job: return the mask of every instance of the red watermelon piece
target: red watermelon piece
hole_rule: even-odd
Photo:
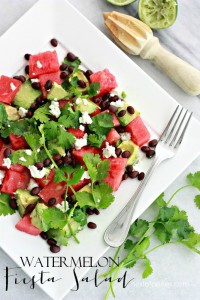
[[[57,183],[52,181],[48,184],[40,191],[39,195],[43,200],[46,204],[50,198],[56,198],[56,202],[57,204],[62,202],[63,200],[62,195],[65,193],[66,189],[66,183],[64,182]]]
[[[28,145],[24,138],[22,137],[11,133],[9,136],[10,141],[13,149],[17,150],[26,148]]]
[[[112,187],[113,191],[117,191],[119,187],[122,180],[122,176],[123,176],[127,161],[127,159],[125,158],[110,158],[108,159],[110,162],[110,168],[108,177],[105,179],[105,183],[106,182]]]
[[[61,72],[54,72],[56,73],[52,73],[40,75],[38,79],[39,79],[40,84],[42,92],[44,98],[46,98],[47,94],[47,92],[45,88],[44,87],[47,81],[50,80],[53,82],[55,82],[60,85],[61,84],[60,73]]]
[[[89,115],[92,117],[99,114],[100,112],[101,114],[101,109],[97,108],[94,112]]]
[[[0,151],[0,169],[5,170],[7,170],[7,167],[5,166],[3,166],[4,161],[3,161],[5,157],[4,156],[4,151],[5,151],[7,147],[3,147]],[[25,166],[23,166],[19,164],[13,164],[12,166],[11,164],[10,170],[11,170],[18,172],[23,172],[25,170]],[[11,152],[15,152],[12,150],[11,148]]]
[[[48,176],[47,177],[45,176],[42,178],[34,178],[34,180],[41,186],[39,187],[44,187],[50,183],[51,181],[52,183],[55,174],[55,170],[53,169],[52,168]]]
[[[74,150],[73,149],[72,154],[76,160],[78,162],[82,164],[84,164],[83,157],[84,154],[89,153],[100,154],[100,149],[95,147],[87,146],[82,147],[80,150]]]
[[[65,107],[68,103],[72,103],[72,99],[68,99],[70,100],[61,100],[57,101],[59,102],[59,108],[61,109]],[[72,109],[73,109],[73,108],[72,107]]]
[[[104,69],[104,70],[94,73],[91,75],[90,76],[90,81],[93,82],[99,82],[100,84],[100,91],[98,95],[99,96],[100,96],[108,92],[110,92],[117,87],[117,83],[114,75],[112,75],[108,69]]]
[[[45,74],[54,73],[58,71],[59,71],[59,63],[56,51],[47,51],[35,55],[31,55],[29,61],[29,74],[30,78],[36,78],[40,75]]]
[[[41,230],[36,227],[33,224],[32,226],[30,215],[28,214],[29,215],[25,215],[22,219],[21,218],[15,226],[16,228],[17,229],[28,234],[36,236],[40,234],[41,232]]]
[[[90,183],[90,179],[83,178],[85,179],[82,180],[78,183],[76,185],[72,185],[73,189],[76,191],[80,190],[80,189],[89,183]],[[70,195],[74,194],[73,193],[71,189],[69,187],[68,194]]]
[[[0,78],[0,102],[6,103],[7,104],[11,104],[16,94],[19,89],[20,85],[22,84],[21,81],[15,79],[2,75]]]
[[[3,145],[3,141],[1,137],[0,138],[0,151],[2,149],[4,144]]]
[[[142,146],[148,142],[150,138],[150,134],[148,130],[144,124],[140,116],[137,116],[136,118],[129,123],[126,127],[126,131],[130,133],[131,135],[131,139],[134,143],[140,147]]]
[[[27,186],[26,176],[22,173],[17,172],[9,169],[8,171],[7,169],[5,176],[3,180],[1,191],[1,192],[8,193],[11,195],[12,195],[15,193],[17,189],[26,189],[28,185]]]
[[[83,138],[83,137],[85,133],[85,131],[83,131],[78,128],[79,129],[69,128],[67,131],[73,134],[75,137],[76,138],[78,139]]]
[[[102,146],[104,147],[106,142],[107,142],[111,145],[115,145],[116,143],[120,138],[120,136],[118,132],[113,128],[109,131],[109,132],[107,136],[105,141],[103,142]]]

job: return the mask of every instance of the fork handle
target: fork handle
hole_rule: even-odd
[[[188,63],[173,54],[161,46],[157,37],[151,37],[140,54],[142,58],[151,60],[155,64],[163,71],[181,88],[187,93],[194,96],[200,94],[200,71]]]
[[[150,168],[149,168],[144,179],[140,184],[136,191],[132,197],[124,208],[107,228],[104,234],[104,239],[107,244],[112,247],[118,247],[123,244],[128,234],[129,229],[131,224],[136,207],[142,193],[148,182],[150,177],[154,171],[161,162],[162,160],[157,157],[155,157]]]

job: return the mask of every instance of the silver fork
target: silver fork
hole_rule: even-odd
[[[183,140],[185,133],[190,121],[192,114],[187,111],[189,110],[184,111],[183,107],[180,110],[178,105],[174,112],[161,136],[156,149],[156,154],[152,162],[151,166],[147,172],[145,177],[132,197],[124,208],[107,228],[104,234],[104,239],[107,244],[112,247],[119,247],[125,240],[127,236],[133,216],[135,209],[143,191],[146,186],[149,179],[152,174],[160,163],[167,159],[172,158],[176,153]]]

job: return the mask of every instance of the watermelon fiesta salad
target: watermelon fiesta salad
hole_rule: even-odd
[[[138,111],[127,102],[125,92],[119,94],[116,89],[117,83],[114,75],[107,69],[94,73],[89,70],[83,70],[80,59],[69,51],[61,64],[58,59],[57,52],[53,49],[39,54],[25,54],[24,56],[28,63],[25,68],[25,74],[16,76],[12,78],[4,75],[0,76],[0,216],[19,213],[19,220],[15,226],[17,230],[35,236],[40,235],[48,244],[53,253],[59,252],[62,245],[67,247],[70,236],[79,244],[77,233],[86,225],[91,229],[95,229],[97,224],[89,221],[90,215],[98,215],[101,209],[107,208],[114,200],[113,191],[117,191],[122,181],[128,178],[142,180],[145,174],[134,169],[134,165],[138,160],[139,147],[149,159],[154,156],[157,140],[150,140],[150,134],[143,122]],[[53,48],[59,44],[55,38],[50,41]]]

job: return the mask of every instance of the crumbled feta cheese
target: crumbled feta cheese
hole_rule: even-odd
[[[18,115],[19,114],[21,118],[25,117],[28,111],[28,110],[22,107],[19,107],[18,111]]]
[[[5,176],[5,171],[0,170],[0,185],[1,185],[3,180]]]
[[[85,106],[88,105],[88,100],[87,99],[83,99],[83,103]]]
[[[56,207],[62,211],[65,212],[69,209],[68,202],[66,202],[66,210],[65,207],[65,202],[64,200],[61,204],[57,204]]]
[[[77,98],[75,102],[77,105],[81,103],[81,99],[79,98]]]
[[[79,118],[79,122],[85,124],[91,124],[92,122],[92,120],[88,113],[89,112],[83,112],[81,117]]]
[[[15,87],[14,83],[11,82],[10,85],[10,87],[12,91],[16,90],[16,85]]]
[[[32,177],[35,178],[42,178],[46,175],[47,171],[50,171],[46,168],[41,169],[43,170],[38,170],[36,166],[33,165],[28,167],[30,171]]]
[[[10,158],[5,158],[4,157],[2,166],[4,166],[8,168],[9,170],[11,166],[11,162]]]
[[[31,179],[30,178],[29,184],[27,188],[28,190],[32,190],[34,187],[38,187],[39,186],[37,182],[35,180]]]
[[[42,65],[40,61],[39,60],[36,62],[37,68],[41,69],[42,67]]]
[[[82,147],[87,145],[87,134],[88,133],[84,134],[83,138],[79,139],[76,139],[75,144],[74,143],[76,150],[80,150]]]
[[[82,132],[83,131],[85,130],[85,127],[82,125],[80,125],[79,128]]]
[[[117,102],[112,101],[110,104],[110,105],[117,106],[115,107],[119,108],[124,106],[124,101],[120,100],[115,101]]]
[[[82,180],[86,179],[90,179],[90,177],[88,171],[85,171],[82,176],[81,179]]]
[[[25,153],[30,156],[31,154],[32,156],[32,150],[28,149],[24,150]]]
[[[56,117],[57,118],[60,116],[61,112],[59,107],[59,103],[55,101],[52,101],[50,107],[49,105],[50,111],[50,113]]]
[[[19,160],[25,162],[27,161],[24,157],[20,157]]]
[[[110,143],[106,142],[106,148],[103,148],[103,155],[105,158],[114,157],[116,158],[117,157],[115,153],[115,147],[114,147],[108,144]]]
[[[131,138],[131,134],[128,132],[123,132],[125,133],[120,133],[120,137],[122,141],[129,141]]]
[[[34,83],[38,83],[40,81],[38,80],[40,79],[35,78],[31,79],[31,82]]]

